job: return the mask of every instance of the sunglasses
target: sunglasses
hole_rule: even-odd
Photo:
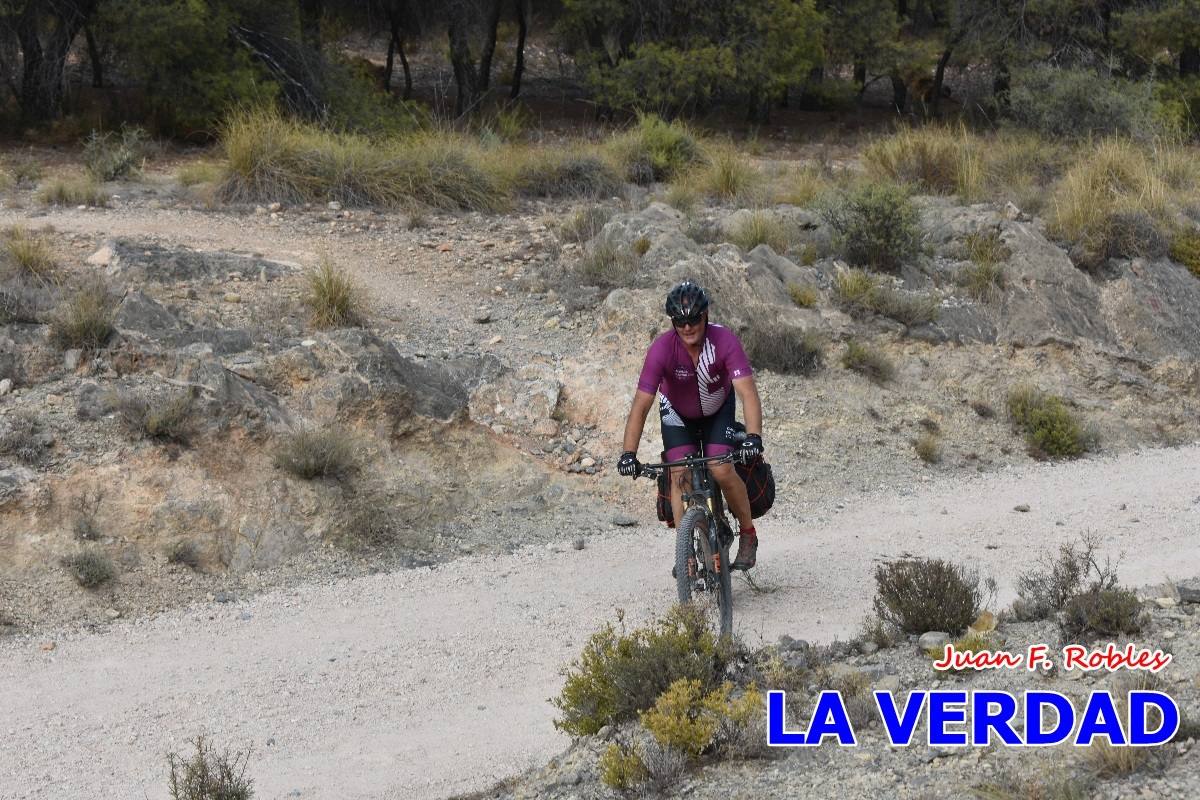
[[[679,328],[699,325],[703,320],[703,312],[688,316],[678,316],[672,317],[672,322],[674,326]]]

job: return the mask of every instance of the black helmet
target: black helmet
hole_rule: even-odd
[[[665,307],[667,315],[673,318],[695,316],[706,310],[709,305],[709,296],[703,288],[691,281],[684,281],[671,289],[666,298]]]

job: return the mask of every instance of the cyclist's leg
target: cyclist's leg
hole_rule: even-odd
[[[664,396],[660,394],[659,403],[661,430],[666,461],[674,461],[698,452],[700,443],[699,432],[695,424],[683,419]],[[677,522],[682,518],[684,510],[682,496],[685,491],[690,490],[690,476],[687,470],[679,468],[670,469],[669,482],[673,515]]]
[[[735,449],[738,443],[733,437],[736,431],[734,423],[736,407],[735,395],[731,392],[727,400],[717,412],[704,420],[703,433],[706,454],[713,456],[723,455]],[[710,471],[721,489],[728,508],[738,522],[741,529],[746,530],[754,529],[748,495],[745,484],[737,474],[732,464],[710,464]]]

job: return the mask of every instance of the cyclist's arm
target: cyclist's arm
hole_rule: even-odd
[[[631,409],[626,424],[624,433],[623,446],[624,451],[637,452],[646,418],[654,402],[655,395],[639,389],[635,393]]]
[[[753,377],[744,377],[731,380],[738,399],[742,405],[747,434],[755,434],[762,436],[762,408],[755,382]]]

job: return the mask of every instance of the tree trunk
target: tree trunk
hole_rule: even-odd
[[[407,102],[412,96],[413,81],[410,66],[405,53],[403,40],[398,41],[398,51],[404,75],[405,88],[401,98]]]
[[[485,40],[481,55],[479,71],[479,84],[481,93],[486,93],[490,87],[490,78],[492,64],[496,47],[498,27],[501,13],[501,0],[492,0],[485,35]]]
[[[393,27],[390,35],[384,71],[384,79],[383,83],[385,92],[390,93],[394,66],[394,59],[398,37],[395,28]]]
[[[103,66],[99,50],[92,31],[89,26],[85,26],[84,30],[92,75],[92,88],[103,88],[104,84],[103,77]]]
[[[1200,46],[1192,44],[1183,48],[1180,55],[1180,62],[1179,71],[1181,77],[1188,77],[1200,75]]]
[[[16,35],[22,51],[23,71],[19,97],[22,119],[28,123],[36,123],[55,118],[61,114],[64,95],[64,70],[68,52],[77,34],[84,26],[95,10],[98,0],[80,0],[76,2],[59,3],[48,9],[37,3],[29,3],[14,25]],[[42,26],[48,19],[54,22],[43,43]]]
[[[517,0],[516,9],[518,28],[518,39],[516,49],[510,98],[515,99],[519,96],[524,68],[524,51],[528,28],[528,15],[527,0]]]
[[[1009,107],[1009,94],[1011,86],[1011,76],[1006,62],[1001,61],[997,66],[995,76],[993,82],[993,95],[998,109],[1005,110]]]
[[[930,102],[930,108],[931,116],[936,117],[940,116],[942,92],[944,83],[945,71],[946,67],[951,56],[952,50],[948,47],[942,54],[938,61],[934,76],[934,80],[932,88],[932,98]]]
[[[321,28],[324,0],[299,0],[299,13],[301,41],[308,50],[315,54],[320,54],[322,42]]]
[[[455,77],[456,89],[455,116],[460,117],[477,109],[483,94],[478,72],[472,58],[466,21],[456,14],[451,20],[448,27],[448,35],[451,61]]]
[[[902,115],[906,113],[908,102],[908,88],[901,76],[894,71],[890,76],[893,90],[893,104],[898,114]]]

